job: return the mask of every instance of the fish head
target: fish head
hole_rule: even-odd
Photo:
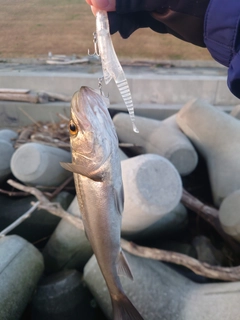
[[[94,164],[99,165],[105,162],[105,161],[111,154],[113,144],[118,145],[118,140],[115,129],[107,108],[107,101],[108,99],[101,95],[96,91],[88,87],[81,87],[73,96],[71,104],[71,118],[69,124],[69,128],[73,162],[93,166]]]

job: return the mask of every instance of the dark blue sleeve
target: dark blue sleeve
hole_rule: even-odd
[[[236,97],[240,98],[240,27],[240,0],[211,0],[208,7],[205,17],[204,34],[204,41],[210,53],[215,60],[229,68],[228,71],[228,78],[227,82],[230,90]]]
[[[240,53],[238,52],[234,57],[231,62],[229,67],[228,74],[228,86],[230,90],[234,95],[240,99]]]

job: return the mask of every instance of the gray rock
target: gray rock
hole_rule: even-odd
[[[17,137],[17,133],[11,130],[5,129],[1,130],[0,131],[0,155],[1,153],[0,162],[0,183],[4,181],[11,173],[10,164],[11,158],[14,152],[13,144],[13,140],[11,139],[15,139]]]
[[[42,256],[36,248],[20,237],[13,235],[15,236],[7,236],[0,239],[0,319],[5,320],[19,320],[34,291],[35,288],[44,268]]]
[[[9,233],[10,234],[15,234],[20,236],[31,242],[35,242],[43,238],[50,236],[60,221],[61,219],[56,216],[51,214],[45,210],[35,210],[28,219],[27,219]],[[1,209],[0,216],[0,230],[2,230],[8,226],[16,220],[25,212],[30,209],[32,201],[36,202],[36,198],[34,196],[26,197],[19,199],[3,196],[0,195],[0,205]],[[67,209],[73,198],[71,194],[63,191],[56,196],[52,201],[60,203],[64,209]]]
[[[45,264],[46,272],[49,273],[55,272],[66,269],[78,269],[82,270],[84,266],[91,256],[93,252],[90,244],[85,235],[84,231],[80,230],[66,220],[62,219],[49,240],[43,251],[43,253]],[[76,196],[67,211],[72,214],[77,216],[81,216],[78,205],[77,200]]]
[[[165,264],[155,261],[138,257],[126,253],[134,278],[134,282],[125,277],[121,277],[121,281],[125,292],[141,314],[145,320],[226,320],[235,320],[239,318],[240,308],[239,300],[240,298],[240,282],[230,283],[197,284],[174,271]],[[94,255],[86,265],[84,271],[84,280],[97,301],[106,315],[111,319],[111,304],[108,291]]]
[[[86,319],[90,320],[95,318],[94,316],[95,312],[91,304],[93,304],[93,298],[85,284],[83,284],[81,274],[75,270],[69,270],[60,272],[42,279],[38,286],[32,301],[32,320],[65,320],[69,319],[73,320]]]
[[[233,117],[221,111],[207,103],[201,100],[192,100],[181,109],[177,115],[177,122],[186,135],[191,139],[193,143],[206,160],[208,169],[215,206],[219,206],[225,197],[237,190],[240,189],[240,145],[239,141],[240,131],[240,122]]]
[[[122,233],[125,235],[133,234],[146,229],[172,210],[178,205],[182,194],[182,184],[179,174],[173,165],[166,159],[158,155],[152,154],[145,154],[125,160],[121,162],[124,191],[124,208],[122,218]]]
[[[219,211],[219,219],[221,224],[224,231],[231,236],[240,243],[240,190],[237,190],[224,199],[224,200],[221,205]]]
[[[36,186],[36,185],[49,186],[57,186],[70,176],[72,173],[66,170],[61,167],[59,162],[71,162],[71,156],[70,152],[57,148],[36,143],[26,143],[18,149],[16,151],[13,155],[11,161],[11,170],[15,177],[26,184]]]
[[[152,153],[157,154],[166,158],[173,164],[181,175],[186,175],[192,172],[195,168],[198,161],[198,157],[196,152],[188,139],[181,131],[176,123],[175,116],[173,116],[163,121],[154,120],[136,116],[136,125],[139,129],[139,133],[135,134],[132,129],[131,121],[128,115],[124,113],[118,113],[113,120],[120,141],[133,143],[142,146],[146,153]]]

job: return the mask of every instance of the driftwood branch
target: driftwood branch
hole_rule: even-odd
[[[24,93],[17,93],[5,92],[7,93],[0,92],[0,100],[7,101],[16,101],[34,103],[44,103],[48,101],[48,100],[47,96],[43,94],[39,94],[34,92]]]
[[[123,249],[134,255],[146,258],[172,263],[184,266],[191,270],[195,273],[199,275],[214,279],[220,279],[226,281],[240,281],[240,266],[236,267],[226,268],[216,266],[212,266],[206,263],[202,263],[195,259],[190,257],[183,254],[157,249],[139,246],[123,239],[122,238],[121,243]]]
[[[185,206],[196,213],[203,219],[207,222],[212,225],[212,226],[224,240],[225,240],[235,253],[240,254],[240,246],[233,238],[226,234],[222,228],[222,227],[219,220],[219,214],[218,210],[212,207],[206,205],[196,198],[190,194],[185,190],[183,190],[182,198],[181,201],[184,205]]]
[[[130,253],[141,257],[168,262],[184,266],[192,270],[196,274],[210,278],[223,280],[226,281],[240,281],[240,267],[225,268],[221,267],[212,266],[206,263],[202,263],[195,259],[182,254],[167,251],[163,250],[139,246],[123,239],[121,241],[122,248]],[[77,217],[70,214],[62,208],[60,204],[52,203],[42,194],[42,192],[33,187],[28,187],[18,183],[12,180],[8,180],[8,183],[12,186],[22,191],[28,192],[35,196],[40,202],[38,207],[46,210],[55,215],[67,220],[78,228],[84,231],[84,227],[81,219]]]
[[[33,103],[46,103],[50,101],[59,101],[70,102],[71,100],[71,96],[66,95],[57,93],[49,92],[37,92],[31,91],[28,89],[10,89],[0,88],[0,100],[7,101],[17,101]]]

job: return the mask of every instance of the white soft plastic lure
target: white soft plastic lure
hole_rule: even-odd
[[[103,74],[104,80],[107,85],[113,78],[117,86],[128,110],[133,127],[134,132],[138,133],[139,132],[135,124],[134,110],[133,105],[130,89],[125,75],[121,65],[114,49],[109,30],[109,23],[107,13],[106,11],[98,11],[96,15],[96,31],[97,39],[96,39],[99,50],[99,54],[101,58]]]

